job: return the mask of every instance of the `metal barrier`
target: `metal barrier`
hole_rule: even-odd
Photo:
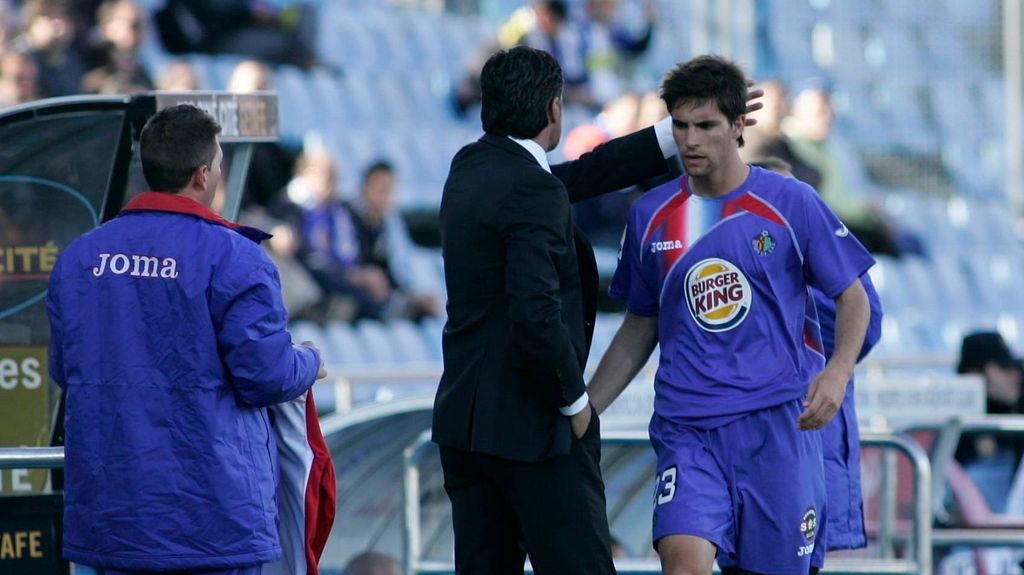
[[[64,468],[64,447],[19,447],[17,448],[0,448],[0,469],[49,469]]]
[[[932,573],[931,496],[931,469],[926,454],[918,445],[902,437],[889,434],[866,432],[861,435],[861,445],[899,451],[909,458],[914,472],[913,558],[908,560],[882,559],[849,560],[845,559],[829,560],[823,572],[833,574],[885,574],[889,573],[928,574]],[[452,575],[455,566],[450,563],[421,560],[422,542],[420,516],[420,464],[431,445],[429,431],[425,431],[404,453],[404,486],[403,493],[405,553],[404,566],[406,575]],[[603,444],[636,445],[649,445],[647,432],[605,432],[602,437]],[[622,575],[661,573],[661,566],[653,561],[616,561],[618,573]]]
[[[1013,435],[1024,435],[1024,417],[1011,415],[988,415],[951,420],[944,425],[919,425],[911,427],[907,432],[936,432],[937,436],[932,449],[932,461],[936,474],[936,481],[932,483],[935,491],[933,505],[936,516],[942,519],[946,515],[941,506],[941,492],[946,476],[946,471],[963,434],[978,433],[987,433]],[[999,547],[1003,546],[1024,547],[1024,530],[1005,526],[954,528],[934,528],[932,536],[932,544],[934,548],[941,548],[962,545],[977,547]]]

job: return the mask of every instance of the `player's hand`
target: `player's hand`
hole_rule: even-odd
[[[327,373],[324,362],[323,357],[319,350],[312,341],[303,341],[300,345],[317,351],[319,359],[319,364],[318,373],[316,379],[319,380],[323,379],[327,377]]]
[[[573,433],[576,439],[582,439],[589,427],[593,415],[591,406],[588,402],[584,409],[571,417],[571,424]]]
[[[803,403],[805,409],[798,421],[798,429],[803,430],[817,430],[823,428],[841,408],[845,396],[847,385],[851,375],[844,370],[827,366],[811,383],[807,396]]]
[[[756,118],[751,117],[750,114],[763,108],[763,103],[758,100],[764,96],[764,91],[761,89],[748,90],[746,102],[747,104],[745,111],[745,126],[752,126],[757,124]],[[747,80],[748,89],[755,84],[753,80]]]

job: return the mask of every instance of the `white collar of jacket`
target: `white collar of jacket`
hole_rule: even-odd
[[[508,136],[510,140],[517,143],[528,151],[536,160],[541,167],[546,171],[551,173],[551,171],[546,152],[544,150],[538,143],[530,139],[519,139],[509,136]]]

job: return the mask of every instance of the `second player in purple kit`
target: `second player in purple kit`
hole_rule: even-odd
[[[744,164],[739,157],[744,122],[745,78],[735,64],[705,55],[673,69],[662,83],[662,95],[673,118],[673,132],[688,176],[646,194],[632,208],[611,293],[627,302],[628,314],[591,383],[590,396],[599,412],[608,406],[642,367],[657,343],[661,351],[655,386],[655,413],[649,429],[658,460],[653,539],[666,573],[710,572],[715,558],[727,573],[804,573],[822,564],[821,527],[827,511],[821,438],[818,432],[839,409],[861,347],[869,317],[868,299],[859,278],[874,260],[811,188],[793,179]],[[836,301],[836,351],[826,364],[811,287]]]

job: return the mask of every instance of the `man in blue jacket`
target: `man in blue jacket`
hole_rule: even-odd
[[[220,125],[199,108],[185,105],[165,109],[149,120],[140,137],[143,172],[152,189],[131,201],[115,219],[77,239],[62,252],[50,279],[47,307],[51,325],[50,373],[66,393],[66,463],[64,557],[111,575],[160,572],[247,575],[260,574],[262,565],[282,557],[277,533],[276,448],[266,407],[302,396],[325,372],[319,352],[311,343],[292,345],[276,269],[257,243],[269,234],[230,223],[209,209],[221,175]]]

